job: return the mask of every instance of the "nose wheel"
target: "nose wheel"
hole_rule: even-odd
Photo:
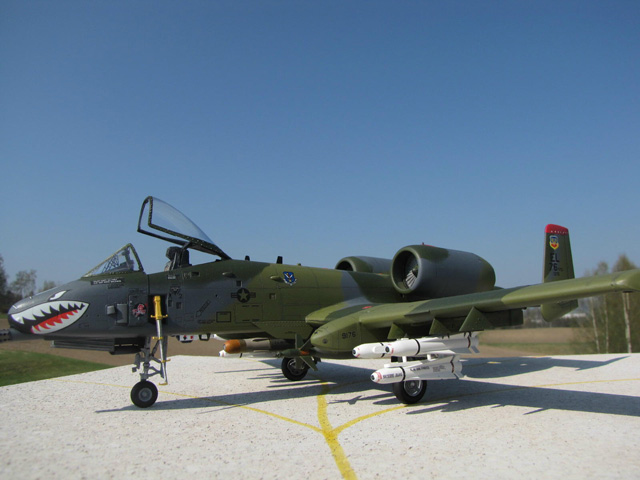
[[[154,383],[144,380],[137,383],[131,390],[131,401],[137,406],[141,408],[146,408],[152,406],[156,402],[158,395],[158,390]]]

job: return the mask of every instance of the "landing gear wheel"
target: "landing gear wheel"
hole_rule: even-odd
[[[286,378],[292,381],[299,381],[303,379],[306,375],[308,371],[309,366],[304,363],[302,368],[296,368],[296,359],[292,358],[284,357],[281,366],[282,372]]]
[[[145,380],[137,383],[131,390],[131,401],[137,406],[141,408],[147,408],[151,406],[156,402],[158,395],[157,387],[151,382]]]
[[[427,386],[427,380],[412,380],[392,384],[393,392],[398,400],[403,403],[408,405],[417,403],[422,399],[426,392]]]

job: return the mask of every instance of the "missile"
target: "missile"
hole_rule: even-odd
[[[384,358],[386,355],[385,348],[387,344],[381,342],[381,343],[362,344],[354,348],[352,352],[353,356],[357,358]]]
[[[478,353],[478,340],[477,335],[466,336],[464,333],[447,338],[439,337],[428,337],[417,339],[403,339],[392,342],[364,344],[356,347],[351,353],[357,358],[382,358],[394,356],[399,357],[418,357],[430,355],[455,355],[467,353]]]
[[[396,356],[400,357],[407,356],[423,356],[431,354],[449,355],[467,353],[478,353],[478,340],[477,336],[471,336],[457,335],[447,339],[434,337],[430,338],[400,340],[387,344],[385,348],[385,352],[387,356]]]
[[[407,362],[402,364],[388,364],[383,368],[374,372],[371,376],[371,380],[376,383],[385,384],[416,380],[432,380],[455,379],[461,376],[462,366],[457,356],[456,356],[430,361]]]

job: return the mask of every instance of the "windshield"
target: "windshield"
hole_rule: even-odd
[[[230,258],[194,223],[182,213],[167,203],[150,195],[144,201],[141,209],[138,227],[139,232],[190,248],[216,255],[224,259]]]
[[[127,244],[105,260],[84,275],[86,277],[107,274],[116,274],[136,272],[142,272],[144,271],[136,251],[132,244]]]

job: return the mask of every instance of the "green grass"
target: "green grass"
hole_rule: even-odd
[[[485,345],[518,351],[530,352],[541,355],[571,355],[592,353],[590,344],[576,343],[487,343]]]
[[[0,386],[3,386],[27,382],[46,379],[104,369],[112,367],[100,363],[90,362],[45,354],[19,351],[8,351],[0,350]]]

